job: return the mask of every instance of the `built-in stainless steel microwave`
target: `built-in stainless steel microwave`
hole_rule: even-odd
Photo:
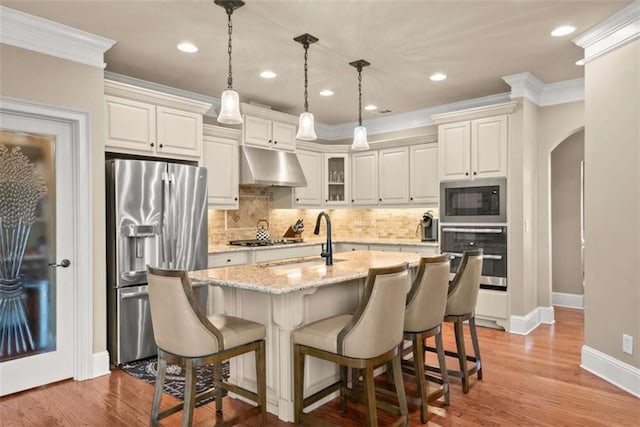
[[[486,179],[476,179],[472,181],[441,182],[440,187],[440,223],[506,223],[506,178],[488,178]]]

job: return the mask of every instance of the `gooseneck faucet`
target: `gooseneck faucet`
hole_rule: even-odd
[[[314,232],[315,235],[319,235],[321,219],[323,216],[326,220],[327,227],[326,236],[326,250],[324,243],[322,246],[321,257],[326,258],[326,265],[329,266],[333,264],[332,250],[331,227],[331,223],[329,215],[323,211],[319,213],[316,222]]]

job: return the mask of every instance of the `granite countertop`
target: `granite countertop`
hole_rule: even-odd
[[[418,264],[421,255],[414,253],[403,253],[372,251],[351,251],[353,252],[337,253],[333,256],[334,263],[331,267],[324,264],[325,260],[318,256],[246,265],[242,265],[194,271],[190,272],[191,278],[196,282],[205,282],[209,284],[274,294],[282,294],[315,287],[340,283],[352,280],[366,278],[369,268],[387,267],[407,262],[415,268]]]
[[[212,254],[228,252],[243,251],[269,250],[296,247],[316,245],[327,242],[325,238],[316,237],[312,237],[301,243],[297,243],[281,245],[261,246],[250,247],[244,246],[237,246],[222,244],[208,246],[208,253]],[[404,246],[413,246],[438,247],[439,242],[423,242],[418,239],[395,239],[373,238],[341,238],[337,239],[333,239],[333,244],[347,243],[356,244],[382,244]]]

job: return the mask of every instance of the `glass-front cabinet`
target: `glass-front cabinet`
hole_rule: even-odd
[[[334,154],[328,153],[324,153],[324,178],[325,182],[324,201],[324,205],[345,206],[349,204],[349,189],[348,182],[349,178],[348,161],[348,153],[338,153]]]

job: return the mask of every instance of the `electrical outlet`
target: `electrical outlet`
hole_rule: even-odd
[[[624,352],[631,355],[633,352],[633,337],[629,335],[625,334],[623,334],[622,339],[622,348],[623,352]]]

